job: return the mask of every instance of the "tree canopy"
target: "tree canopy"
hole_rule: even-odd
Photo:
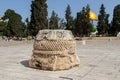
[[[0,36],[3,35],[5,27],[6,27],[7,23],[2,21],[0,21]]]
[[[88,4],[86,7],[83,7],[82,11],[78,12],[77,14],[76,21],[75,25],[76,27],[75,31],[77,35],[82,36],[86,36],[90,35],[90,33],[92,29],[92,25],[89,18],[90,15],[89,14],[90,8]]]
[[[108,29],[109,25],[108,27],[109,20],[108,22],[109,14],[106,14],[104,4],[102,4],[100,8],[99,14],[98,17],[98,22],[97,26],[98,34],[105,35],[108,33]]]
[[[23,37],[30,36],[35,37],[39,30],[46,29],[62,29],[71,30],[75,36],[88,36],[92,33],[90,32],[94,32],[97,30],[98,34],[97,32],[98,35],[109,36],[116,36],[120,31],[120,4],[116,5],[114,8],[113,14],[113,18],[111,22],[109,22],[109,18],[110,14],[107,14],[105,10],[104,4],[101,4],[101,5],[98,16],[97,26],[94,27],[93,22],[92,20],[96,20],[97,19],[96,16],[91,15],[90,12],[91,10],[89,5],[86,5],[88,6],[82,8],[82,10],[78,11],[75,16],[72,16],[72,13],[71,6],[68,4],[65,11],[64,18],[60,18],[57,13],[53,10],[51,15],[49,19],[47,9],[48,8],[47,4],[47,0],[32,0],[31,3],[31,14],[30,19],[28,18],[23,22],[22,23],[22,18],[20,14],[16,13],[14,10],[10,9],[6,10],[2,18],[3,19],[2,23],[0,18],[0,35],[4,35],[10,37],[14,37],[14,36],[18,37],[25,36]],[[92,19],[93,18],[95,19]]]
[[[66,29],[71,30],[73,30],[74,25],[73,21],[74,23],[73,17],[71,15],[71,9],[70,5],[68,5],[65,12],[66,25]]]
[[[13,36],[11,37],[15,36],[18,37],[22,36],[23,30],[22,21],[22,17],[13,10],[9,9],[7,11],[6,9],[5,15],[4,13],[3,19],[6,23],[7,21],[7,26],[5,26],[6,28],[4,30],[4,35],[9,36]]]
[[[52,13],[50,19],[49,25],[49,29],[58,29],[58,24],[59,20],[58,15],[54,12],[56,11],[52,11]]]
[[[111,34],[116,35],[117,35],[118,32],[120,32],[120,4],[114,7],[113,15],[112,24],[111,30]]]
[[[30,33],[30,35],[35,36],[38,32],[39,30],[48,28],[48,22],[47,18],[48,14],[47,9],[48,6],[47,5],[46,0],[33,0],[31,6],[31,16],[29,29]]]

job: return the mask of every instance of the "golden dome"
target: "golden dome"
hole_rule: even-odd
[[[96,13],[91,10],[90,9],[89,16],[90,14],[89,18],[92,20],[97,20],[97,17]]]

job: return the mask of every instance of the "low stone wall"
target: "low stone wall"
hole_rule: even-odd
[[[120,37],[77,37],[74,39],[79,40],[120,40]]]

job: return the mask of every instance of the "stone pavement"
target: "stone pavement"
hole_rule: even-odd
[[[91,40],[87,41],[86,40],[86,45],[82,45],[82,41],[77,41],[77,53],[80,59],[80,65],[79,67],[75,67],[69,70],[61,71],[46,71],[34,69],[28,67],[28,61],[31,57],[33,48],[33,42],[13,42],[15,41],[7,42],[1,42],[0,40],[0,80],[120,80],[120,41],[118,40],[109,41],[97,40],[89,41]]]

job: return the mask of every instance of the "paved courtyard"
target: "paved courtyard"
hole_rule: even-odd
[[[46,71],[34,69],[28,67],[28,61],[31,57],[33,48],[33,41],[12,41],[8,42],[0,40],[0,80],[120,80],[120,40],[114,40],[110,41],[106,40],[90,40],[86,41],[86,45],[82,45],[82,41],[77,41],[77,54],[79,57],[80,61],[80,65],[79,67],[75,67],[69,70],[59,71]]]

